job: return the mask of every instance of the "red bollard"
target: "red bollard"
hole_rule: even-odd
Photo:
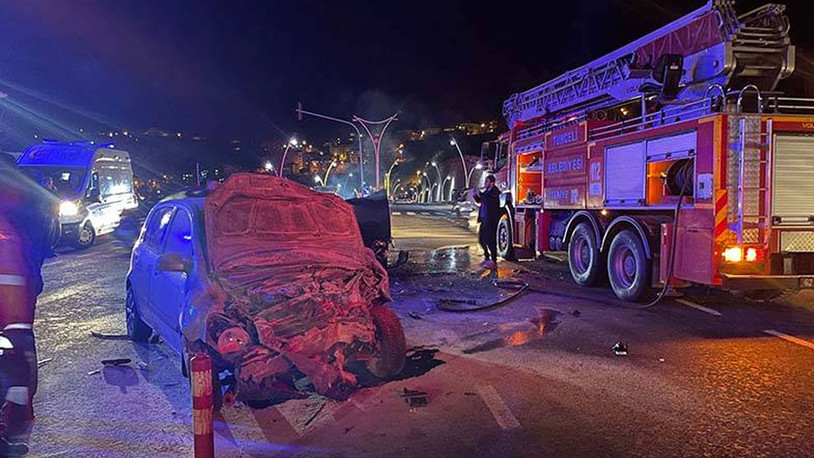
[[[193,410],[194,454],[195,458],[214,458],[213,407],[212,365],[210,357],[203,353],[196,353],[190,360],[191,394],[192,392]]]

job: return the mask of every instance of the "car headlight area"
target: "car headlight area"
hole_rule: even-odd
[[[78,214],[79,210],[79,206],[76,202],[70,201],[62,201],[59,206],[59,212],[60,216],[74,216]]]

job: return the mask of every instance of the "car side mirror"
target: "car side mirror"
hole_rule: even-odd
[[[190,267],[190,261],[182,257],[180,253],[172,252],[170,253],[166,253],[160,256],[157,261],[157,270],[164,272],[176,272],[189,273]]]

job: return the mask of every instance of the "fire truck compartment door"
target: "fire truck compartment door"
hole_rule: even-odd
[[[772,216],[775,225],[790,226],[814,226],[814,136],[779,134],[775,136],[773,160],[774,164],[772,202]]]
[[[625,145],[609,147],[605,149],[605,160],[606,172],[605,177],[606,199],[608,204],[640,204],[644,201],[645,193],[645,170],[646,162],[645,158],[646,148],[646,143],[642,141]]]

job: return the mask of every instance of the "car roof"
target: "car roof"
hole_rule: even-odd
[[[197,212],[203,212],[204,196],[190,196],[189,193],[183,192],[171,195],[161,200],[156,206],[177,205],[184,205]]]

